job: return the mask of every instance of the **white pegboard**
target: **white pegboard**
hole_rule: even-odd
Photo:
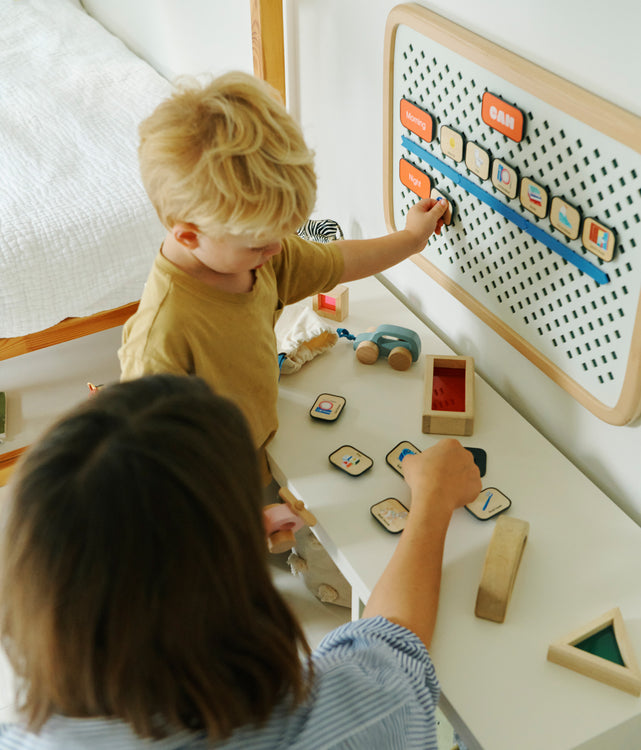
[[[637,414],[639,397],[639,302],[641,291],[641,155],[639,151],[558,108],[535,86],[536,94],[521,84],[540,69],[504,51],[486,68],[493,45],[461,29],[465,45],[459,45],[449,21],[444,35],[430,12],[414,8],[407,23],[388,24],[389,64],[387,123],[388,219],[394,229],[402,227],[407,209],[419,198],[399,180],[399,163],[403,158],[431,177],[432,187],[444,192],[456,205],[455,221],[439,236],[434,236],[422,254],[429,272],[602,419],[625,424]],[[500,159],[545,188],[551,200],[556,195],[578,208],[584,218],[591,217],[615,230],[617,239],[613,260],[606,262],[584,248],[580,238],[570,241],[545,218],[539,218],[493,186],[491,179],[483,180],[442,152],[438,133],[444,124],[490,153],[491,160]],[[523,140],[517,143],[488,126],[481,118],[481,98],[487,90],[519,108],[524,113],[525,129]],[[406,99],[434,118],[434,138],[428,142],[403,126],[400,117],[401,99]],[[510,70],[511,57],[526,67],[517,84],[495,71]],[[462,55],[476,39],[482,47],[483,55]],[[419,12],[430,16],[428,26],[414,23]],[[604,102],[582,92],[596,109]],[[622,407],[624,384],[627,394]]]

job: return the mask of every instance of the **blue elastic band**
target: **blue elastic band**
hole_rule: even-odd
[[[403,147],[410,151],[455,183],[459,185],[467,192],[473,195],[512,222],[525,232],[589,276],[599,284],[604,284],[610,281],[609,276],[603,271],[538,227],[530,222],[521,215],[448,165],[405,136],[402,136]]]
[[[287,359],[287,354],[283,353],[278,353],[279,378],[280,381],[280,375],[284,361]]]
[[[349,340],[355,340],[356,338],[354,335],[350,334],[348,330],[344,328],[338,328],[336,331],[337,335],[338,333],[339,338],[343,337],[348,339]]]

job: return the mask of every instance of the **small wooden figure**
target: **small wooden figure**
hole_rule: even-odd
[[[304,503],[296,498],[290,491],[283,487],[279,491],[279,496],[284,502],[266,505],[263,510],[263,516],[269,552],[276,554],[290,550],[295,544],[295,532],[304,526],[313,526],[316,522],[315,516],[305,508]]]
[[[570,669],[636,696],[641,695],[641,673],[628,636],[620,610],[615,608],[549,646],[547,660]]]
[[[495,528],[487,551],[476,601],[475,613],[477,617],[500,623],[504,622],[507,609],[529,530],[529,522],[505,516],[501,516],[497,519]]]
[[[430,434],[471,435],[473,431],[474,419],[474,361],[472,357],[464,356],[442,356],[426,355],[426,362],[424,404],[422,419],[422,432]]]
[[[342,322],[348,315],[349,310],[348,287],[343,285],[338,285],[328,292],[317,294],[313,299],[313,309],[319,315],[338,322]]]

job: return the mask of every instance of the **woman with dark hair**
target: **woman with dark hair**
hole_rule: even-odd
[[[301,628],[270,580],[262,515],[262,494],[256,455],[245,420],[233,403],[214,395],[200,378],[157,375],[107,387],[59,421],[28,451],[14,479],[0,549],[0,636],[18,679],[17,708],[23,723],[0,728],[0,749],[157,748],[164,750],[219,748],[436,748],[434,712],[439,690],[427,649],[435,622],[443,544],[452,511],[477,496],[481,484],[470,454],[450,439],[417,456],[408,457],[403,469],[412,490],[412,509],[393,558],[371,596],[363,620],[345,625],[330,634],[312,656]]]

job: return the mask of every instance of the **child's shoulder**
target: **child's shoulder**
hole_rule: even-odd
[[[282,252],[276,257],[281,263],[285,264],[302,261],[308,263],[317,263],[341,253],[335,241],[322,242],[305,237],[298,234],[290,234],[282,240]]]

